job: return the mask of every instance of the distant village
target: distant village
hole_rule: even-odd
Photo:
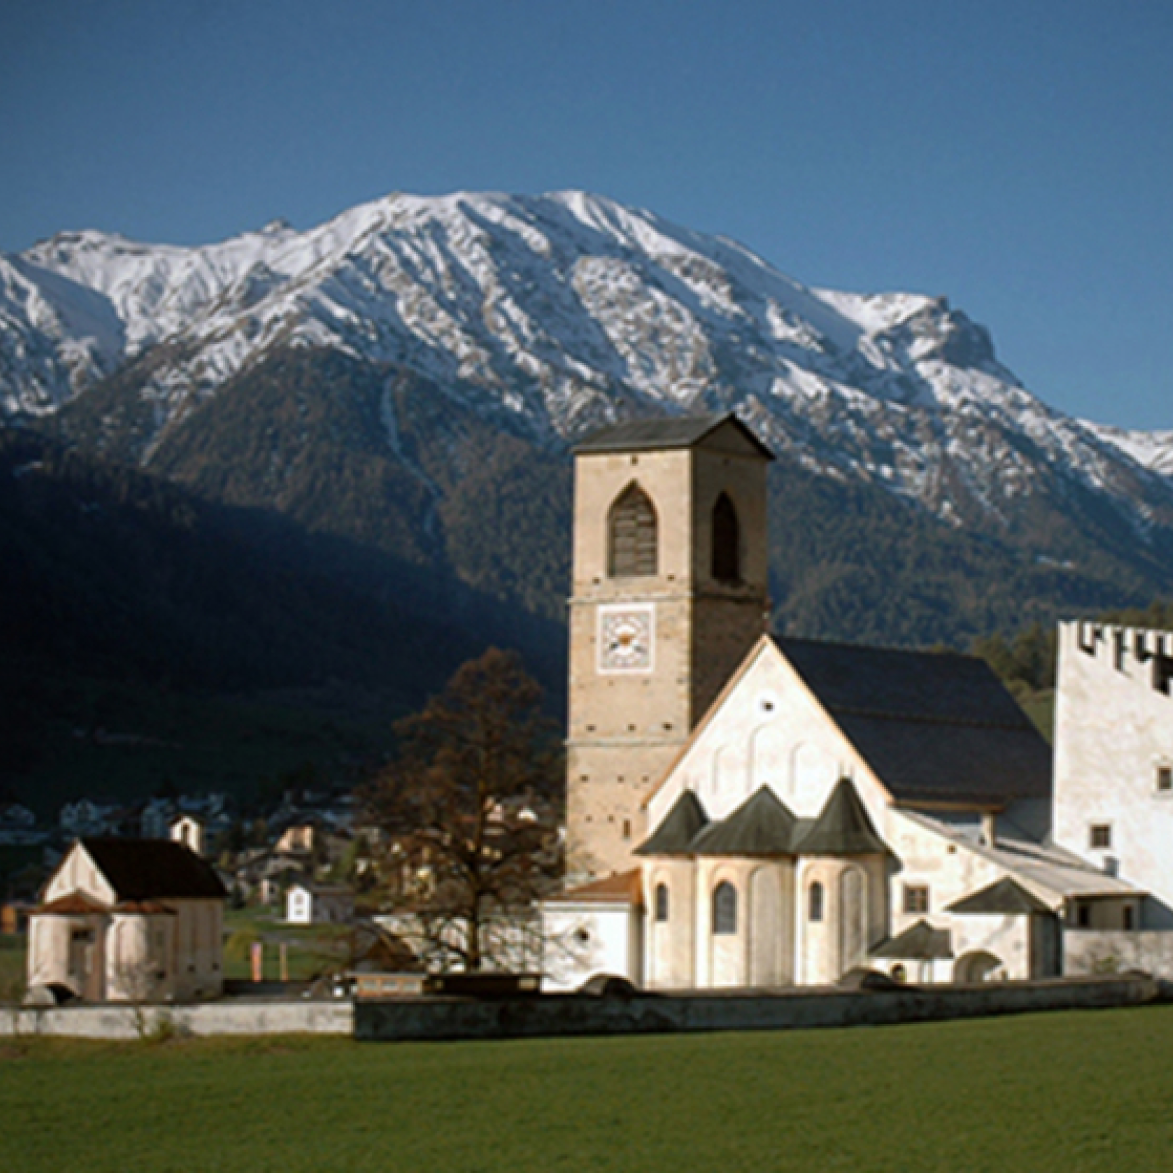
[[[363,846],[377,832],[356,822],[356,802],[351,792],[322,790],[288,790],[270,807],[242,816],[238,800],[224,793],[156,797],[132,801],[88,797],[63,804],[55,824],[47,825],[22,803],[0,805],[0,848],[24,850],[6,855],[25,860],[5,875],[6,918],[10,924],[34,903],[40,887],[74,840],[84,838],[176,840],[214,864],[233,906],[256,903],[273,907],[295,885],[349,892],[351,908],[357,881],[368,862]]]

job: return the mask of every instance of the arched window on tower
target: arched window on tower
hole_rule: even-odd
[[[637,483],[632,482],[620,495],[611,507],[609,518],[609,545],[608,574],[613,577],[651,576],[657,574],[657,521],[655,509],[650,499]]]
[[[712,932],[716,935],[731,935],[737,933],[737,892],[733,885],[726,881],[721,881],[713,891],[712,922]]]
[[[741,580],[740,552],[740,527],[735,507],[727,494],[721,493],[713,508],[711,522],[712,546],[712,578],[724,582],[737,582]]]

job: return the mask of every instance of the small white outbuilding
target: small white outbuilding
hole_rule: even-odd
[[[215,870],[186,846],[172,841],[84,837],[73,844],[45,886],[41,903],[30,916],[27,983],[32,997],[67,993],[91,1001],[185,1001],[218,996],[223,988],[222,957],[223,914],[226,892]]]

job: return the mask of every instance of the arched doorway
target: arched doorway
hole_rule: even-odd
[[[1003,961],[987,951],[975,951],[961,955],[957,960],[954,967],[954,982],[961,984],[975,984],[990,980],[1003,968]]]

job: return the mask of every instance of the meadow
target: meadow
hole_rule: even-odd
[[[109,1044],[54,1040],[9,1040],[0,1051],[0,1168],[26,1170],[438,1170],[483,1173],[499,1170],[799,1170],[1004,1171],[1149,1171],[1168,1168],[1173,1147],[1173,1008],[1157,1007],[870,1029],[439,1044],[362,1044],[346,1039],[285,1038]]]

